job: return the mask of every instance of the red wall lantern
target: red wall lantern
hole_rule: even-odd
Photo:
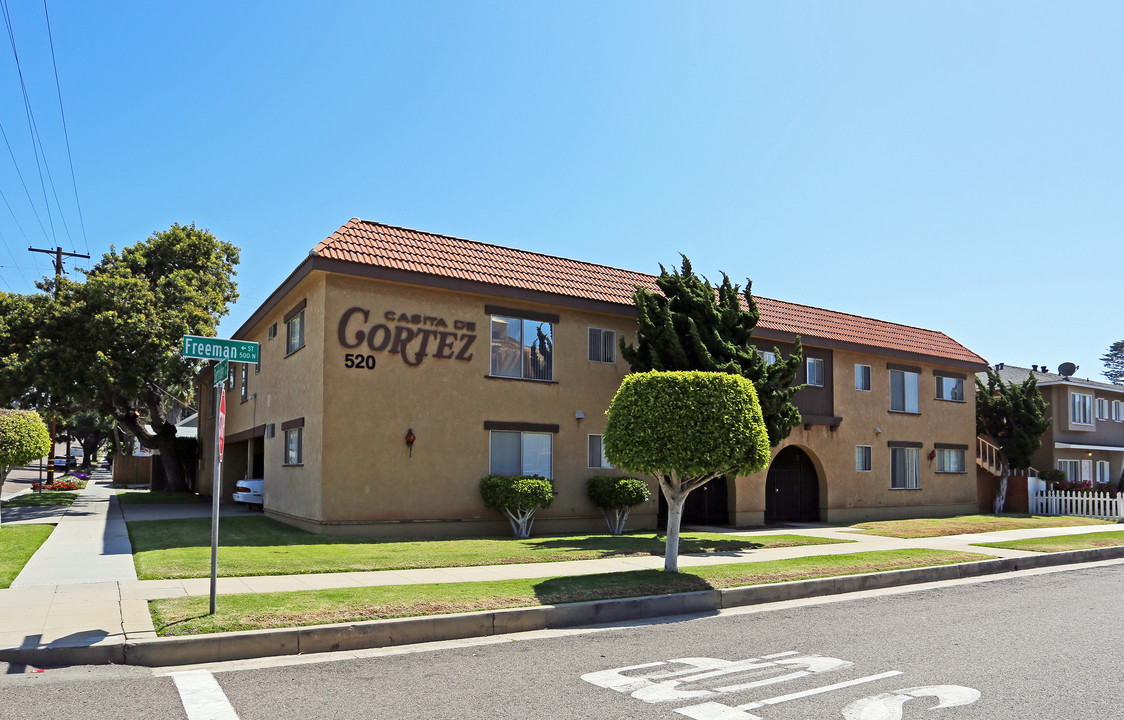
[[[408,447],[410,452],[410,456],[412,456],[412,449],[413,445],[416,440],[416,437],[411,427],[407,432],[405,437],[405,441]]]

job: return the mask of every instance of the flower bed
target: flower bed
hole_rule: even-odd
[[[1108,484],[1093,484],[1090,480],[1074,481],[1064,481],[1058,481],[1053,483],[1053,489],[1060,491],[1075,492],[1085,492],[1108,493],[1111,498],[1115,498],[1118,492],[1117,488]]]
[[[83,489],[87,486],[88,476],[83,477],[79,477],[79,474],[64,476],[50,483],[33,483],[31,487],[32,491],[73,491]]]

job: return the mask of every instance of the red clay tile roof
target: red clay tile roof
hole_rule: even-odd
[[[313,249],[311,255],[367,265],[630,306],[635,285],[656,291],[655,276],[606,266],[360,220],[354,218]],[[755,296],[761,316],[757,328],[798,334],[810,343],[816,338],[986,365],[986,361],[943,333],[839,312]]]

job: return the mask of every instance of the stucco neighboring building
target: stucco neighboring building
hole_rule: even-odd
[[[585,483],[590,476],[614,473],[600,451],[605,409],[628,369],[617,349],[617,341],[636,342],[636,323],[631,296],[635,286],[656,289],[651,275],[353,219],[318,245],[233,336],[261,343],[261,364],[235,366],[230,379],[223,474],[224,495],[243,477],[264,477],[266,514],[315,532],[390,536],[507,533],[506,521],[483,507],[477,481],[490,472],[549,474],[560,494],[535,523],[540,532],[603,528],[603,520],[586,498]],[[692,495],[686,521],[744,525],[799,519],[837,521],[974,512],[977,486],[966,456],[975,441],[973,374],[987,366],[984,360],[943,333],[765,298],[755,298],[762,316],[754,336],[762,352],[787,351],[799,335],[807,358],[798,381],[810,385],[795,396],[804,420],[777,449],[768,472],[712,482]],[[201,380],[202,491],[211,489],[214,404],[206,372]],[[653,500],[633,512],[630,527],[653,527],[659,514],[659,494],[652,479]]]
[[[1032,457],[1032,466],[1038,470],[1056,468],[1065,472],[1067,481],[1088,481],[1091,485],[1116,484],[1124,473],[1124,386],[1067,376],[1047,371],[1045,366],[1022,367],[999,363],[994,368],[1006,383],[1021,383],[1033,375],[1048,406],[1047,413],[1052,422],[1042,439],[1042,445]],[[985,384],[988,378],[985,371],[978,375]],[[1035,489],[1045,489],[1038,484]]]

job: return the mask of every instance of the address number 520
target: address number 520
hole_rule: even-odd
[[[376,366],[376,357],[373,355],[358,353],[345,353],[344,363],[346,368],[367,369],[374,369]]]

